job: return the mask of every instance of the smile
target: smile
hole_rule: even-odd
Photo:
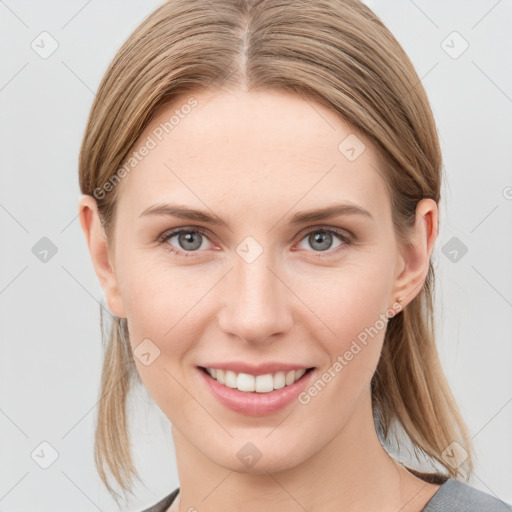
[[[202,366],[197,366],[197,371],[209,394],[215,398],[221,405],[234,412],[248,416],[262,416],[274,414],[282,410],[296,401],[298,396],[310,383],[316,374],[316,368],[294,367],[290,364],[274,362],[257,365],[252,365],[246,362],[230,362],[217,365],[212,363]]]

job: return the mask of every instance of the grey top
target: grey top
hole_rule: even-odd
[[[499,499],[481,491],[477,490],[470,486],[455,479],[448,479],[445,483],[440,486],[438,490],[427,503],[422,512],[512,512],[512,507]]]
[[[455,479],[448,479],[442,484],[423,509],[422,512],[512,512],[512,507],[499,499],[481,491],[477,490],[470,486]],[[165,512],[175,499],[179,492],[179,487],[173,491],[173,492],[151,507],[142,512]]]

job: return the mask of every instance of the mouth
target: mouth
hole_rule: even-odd
[[[295,370],[279,371],[272,373],[257,375],[218,368],[210,368],[199,366],[198,368],[205,374],[220,385],[246,393],[258,394],[271,393],[292,386],[305,378],[316,367],[304,368],[299,368]]]
[[[197,366],[197,371],[207,390],[223,407],[242,415],[256,417],[260,417],[275,414],[296,402],[298,397],[310,383],[316,374],[315,367],[294,369],[290,367],[281,371],[256,375],[249,373],[241,373],[226,369]],[[267,365],[267,369],[271,369],[272,365]],[[273,369],[279,368],[275,364]],[[238,368],[243,365],[237,364]]]

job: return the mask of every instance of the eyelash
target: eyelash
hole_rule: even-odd
[[[333,250],[319,251],[312,251],[315,253],[315,257],[324,257],[333,255],[353,244],[354,240],[352,236],[347,235],[344,231],[333,227],[319,226],[321,227],[314,227],[303,233],[299,241],[301,241],[312,233],[324,233],[334,234],[344,243]],[[179,256],[190,257],[196,257],[194,253],[203,251],[183,251],[176,248],[167,243],[169,239],[182,233],[198,233],[207,238],[208,238],[208,233],[202,229],[196,228],[178,228],[174,230],[167,231],[158,237],[158,242],[167,245],[167,250]]]

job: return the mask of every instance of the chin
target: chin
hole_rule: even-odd
[[[260,443],[258,440],[250,441],[232,441],[233,449],[224,444],[223,451],[215,451],[215,453],[203,453],[211,462],[227,470],[242,473],[254,475],[260,474],[265,475],[269,473],[276,473],[294,468],[307,460],[310,456],[306,451],[304,446],[299,442],[291,441],[289,446],[285,447],[282,441],[269,443],[268,438],[265,442],[264,436]],[[301,446],[299,451],[296,446]]]

